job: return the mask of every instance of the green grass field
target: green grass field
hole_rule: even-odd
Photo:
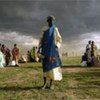
[[[50,89],[42,90],[40,89],[40,85],[41,87],[43,83],[42,72],[42,68],[40,63],[27,63],[25,64],[21,64],[21,66],[19,67],[8,67],[0,69],[0,100],[100,100],[100,67],[95,67],[87,68],[77,67],[73,68],[69,66],[68,68],[62,68],[63,74],[63,79],[62,81],[58,81],[54,83],[55,85],[55,90],[48,90]],[[77,64],[77,59],[75,58],[76,59],[72,59],[72,61],[69,59],[70,62],[67,61],[68,59],[63,60],[63,63],[66,64],[70,64],[71,61],[71,64]]]
[[[81,62],[81,57],[63,57],[62,60],[63,64],[65,64],[72,65],[70,64],[75,65],[79,65]]]

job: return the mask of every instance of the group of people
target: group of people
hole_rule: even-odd
[[[27,51],[27,62],[39,62],[40,60],[37,54],[38,50],[38,47],[37,46],[33,46],[33,48],[29,51]]]
[[[43,75],[44,82],[42,87],[40,88],[42,89],[46,89],[48,86],[50,89],[54,89],[54,80],[58,80],[58,81],[62,80],[61,62],[61,60],[59,54],[59,48],[61,47],[62,39],[62,38],[59,32],[57,27],[56,27],[54,23],[55,21],[55,20],[54,16],[48,16],[46,22],[47,20],[48,26],[43,28],[42,31],[42,36],[39,43],[39,47],[37,48],[38,47],[34,47],[29,51],[27,53],[27,57],[28,61],[34,60],[32,61],[37,61],[37,57],[40,57],[42,59]],[[12,61],[15,61],[15,66],[19,66],[18,61],[19,61],[20,51],[18,47],[17,48],[17,44],[14,44],[14,49],[13,47],[12,54],[10,50],[10,49],[5,46],[0,44],[0,67],[3,67],[5,63],[5,66],[8,66],[11,60],[11,56],[12,57]],[[94,42],[95,41],[89,41],[86,47],[86,49],[84,55],[82,57],[82,63],[85,62],[85,65],[88,66],[92,66],[96,64],[97,64],[96,54],[97,48]],[[49,87],[48,85],[48,81],[47,83],[48,78],[50,80],[49,83]]]
[[[18,59],[19,61],[20,52],[19,47],[18,49],[17,44],[14,44],[14,48],[13,48],[11,53],[10,49],[3,44],[0,44],[0,68],[2,68],[6,66],[13,65],[15,66],[19,66]]]
[[[62,38],[59,32],[57,27],[56,27],[54,23],[55,20],[54,16],[48,16],[46,20],[48,24],[49,25],[45,28],[43,28],[42,32],[42,36],[40,40],[38,48],[35,47],[31,48],[33,49],[27,52],[28,58],[30,61],[30,56],[33,61],[36,61],[37,60],[37,56],[42,59],[43,72],[43,76],[44,82],[42,87],[40,88],[44,89],[48,87],[48,81],[47,81],[49,78],[49,87],[50,89],[54,89],[54,84],[53,84],[54,82],[52,81],[56,80],[60,80],[58,81],[62,80],[62,79],[61,62],[59,54],[59,49],[60,47],[62,42]],[[10,49],[3,45],[0,45],[0,63],[2,66],[2,67],[4,66],[4,62],[5,62],[5,66],[8,66],[11,60],[11,56],[12,57],[12,61],[15,61],[15,66],[18,66],[19,65],[18,62],[20,54],[20,50],[19,49],[17,46],[17,44],[14,44],[14,49],[13,47],[12,54],[10,50]]]
[[[99,66],[99,61],[97,57],[97,46],[96,46],[94,41],[88,41],[88,44],[87,44],[85,52],[83,56],[82,57],[82,66]]]
[[[59,32],[57,27],[56,27],[54,23],[55,19],[54,16],[48,16],[47,19],[48,26],[43,28],[42,31],[42,36],[39,43],[39,47],[37,48],[38,47],[33,47],[32,50],[28,51],[27,54],[27,58],[30,62],[30,60],[36,61],[37,60],[37,56],[40,57],[41,55],[42,60],[43,72],[43,76],[44,82],[42,87],[40,88],[44,89],[48,87],[48,81],[47,83],[48,78],[50,80],[49,84],[49,88],[52,89],[54,89],[54,84],[53,84],[54,82],[52,81],[56,80],[60,80],[58,81],[62,80],[61,62],[61,60],[59,54],[59,48],[61,47],[62,39],[62,38]],[[17,44],[14,44],[14,47],[12,51],[12,55],[11,52],[5,45],[1,45],[0,43],[0,67],[3,67],[5,62],[5,66],[8,66],[10,61],[11,61],[11,57],[12,57],[12,61],[15,61],[15,66],[17,66],[19,65],[18,62],[20,54],[20,51],[18,47],[17,48]],[[84,55],[82,57],[82,62],[85,62],[86,64],[86,66],[93,66],[97,60],[96,57],[97,46],[95,45],[94,41],[89,41],[86,47],[86,49]]]

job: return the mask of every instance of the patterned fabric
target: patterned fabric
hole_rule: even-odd
[[[41,47],[42,48],[41,52],[44,57],[42,64],[43,64],[43,72],[46,72],[51,70],[57,67],[61,66],[61,61],[59,55],[58,48],[55,44],[55,34],[54,36],[55,27],[53,24],[52,27],[49,28],[49,29],[44,32],[42,40]]]
[[[91,63],[92,59],[91,54],[91,44],[89,44],[86,46],[86,50],[87,60],[88,63]]]

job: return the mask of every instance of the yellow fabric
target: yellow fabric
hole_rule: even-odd
[[[56,27],[54,32],[55,38],[55,43],[58,48],[60,48],[62,42],[62,38],[59,32],[57,27]]]
[[[32,50],[31,48],[30,54],[31,52],[31,56],[34,60],[36,56],[36,49],[34,47]]]
[[[13,60],[15,60],[16,64],[18,64],[18,62],[20,55],[20,51],[18,47],[16,47],[12,50]]]
[[[97,51],[96,53],[97,49],[96,45],[92,45],[92,51],[93,49],[92,54],[93,52],[94,56],[96,56]]]

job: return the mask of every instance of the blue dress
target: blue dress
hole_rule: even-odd
[[[42,40],[41,49],[41,53],[44,57],[42,62],[43,66],[43,72],[46,72],[51,70],[57,67],[60,67],[61,65],[61,61],[59,55],[58,49],[56,45],[55,44],[55,40],[54,35],[55,25],[52,25],[49,29],[44,32]]]

